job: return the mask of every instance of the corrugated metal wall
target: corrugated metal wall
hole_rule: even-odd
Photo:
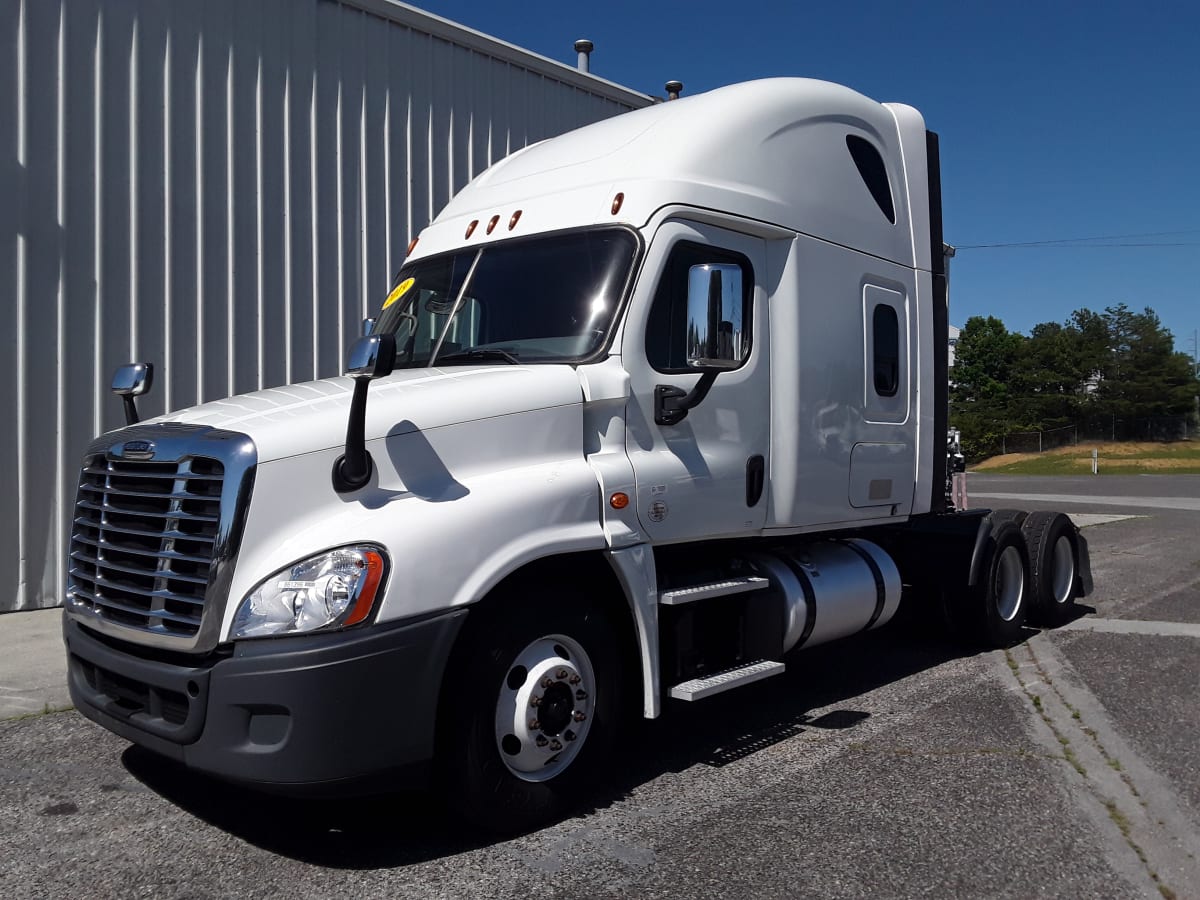
[[[59,604],[79,455],[93,435],[123,424],[119,402],[107,392],[113,367],[133,359],[156,363],[156,385],[141,407],[147,416],[238,392],[336,374],[364,315],[379,304],[412,236],[477,172],[524,144],[648,103],[649,98],[387,0],[0,0],[0,335],[7,336],[0,362],[0,454],[7,470],[0,513],[0,611]]]

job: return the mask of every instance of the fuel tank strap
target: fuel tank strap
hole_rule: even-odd
[[[774,555],[776,559],[784,563],[796,577],[801,587],[806,608],[805,623],[801,634],[794,645],[790,649],[794,650],[803,647],[812,634],[816,623],[817,607],[815,595],[808,575],[804,570],[802,565],[797,562],[786,552],[779,550]]]

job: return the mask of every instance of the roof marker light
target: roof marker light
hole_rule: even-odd
[[[417,244],[419,239],[418,237],[414,237],[410,242],[407,248],[405,256],[411,255]]]
[[[623,203],[624,197],[623,192],[618,192],[615,196],[612,202],[611,211],[611,215],[617,215]]]
[[[499,220],[499,215],[497,214],[490,219],[488,224],[486,228],[486,234],[490,235],[495,228]]]
[[[471,221],[467,226],[465,234],[464,239],[469,239],[478,225],[479,221],[478,219]]]
[[[522,214],[522,210],[518,209],[512,215],[508,224],[508,230],[513,230],[517,224]]]

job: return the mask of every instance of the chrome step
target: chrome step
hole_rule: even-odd
[[[672,686],[669,690],[669,695],[673,698],[688,701],[694,701],[767,678],[782,673],[785,669],[784,663],[776,661],[762,660],[743,666],[723,671],[704,678],[695,679]]]
[[[660,594],[659,604],[670,606],[677,606],[705,599],[738,594],[762,589],[768,586],[769,582],[765,577],[747,576],[666,591]]]

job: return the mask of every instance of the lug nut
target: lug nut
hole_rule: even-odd
[[[563,746],[561,742],[556,739],[551,742],[550,747],[551,750],[556,751],[562,750]]]
[[[543,735],[539,735],[535,740],[536,746],[540,748],[546,747],[549,742],[547,738]]]
[[[529,730],[534,731],[540,730],[540,723],[538,719],[534,718],[529,721]]]
[[[575,740],[577,736],[573,731],[568,729],[564,732],[563,737],[566,741],[570,742]]]
[[[560,680],[566,679],[570,673],[565,669],[561,669],[556,673],[556,677]]]
[[[570,676],[569,683],[575,686],[581,682],[581,677],[577,674]]]
[[[575,698],[580,701],[586,700],[588,696],[587,692],[582,689],[577,689],[575,693]]]
[[[546,689],[548,689],[554,685],[554,681],[551,677],[547,677],[541,682],[541,686]]]
[[[587,717],[585,712],[579,711],[575,711],[573,714],[573,719],[577,722],[583,722]]]
[[[530,699],[530,706],[535,708],[541,705],[542,699],[541,695],[533,695]]]

